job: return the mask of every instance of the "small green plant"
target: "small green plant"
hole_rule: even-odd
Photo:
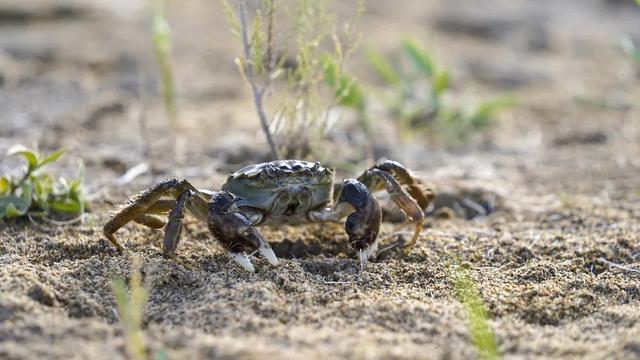
[[[123,279],[116,279],[112,280],[111,287],[115,297],[118,308],[118,312],[123,329],[125,338],[126,349],[129,359],[136,360],[142,360],[147,358],[147,353],[142,325],[143,317],[148,295],[148,291],[142,284],[140,268],[140,261],[137,257],[133,257],[132,260],[130,284],[129,289]]]
[[[419,44],[415,39],[408,38],[403,41],[403,50],[396,62],[391,62],[371,48],[367,49],[366,55],[373,68],[390,90],[382,99],[393,116],[398,119],[402,130],[409,130],[413,133],[417,130],[422,130],[431,134],[432,138],[450,144],[457,144],[465,141],[470,135],[487,127],[499,112],[514,105],[515,99],[508,97],[482,102],[470,108],[464,108],[452,105],[447,102],[447,97],[450,97],[450,72],[438,66],[426,49]]]
[[[171,29],[165,16],[166,0],[153,0],[152,33],[152,38],[155,57],[158,64],[162,80],[162,90],[165,111],[171,125],[174,129],[179,127],[175,91],[172,62]]]
[[[363,88],[355,78],[344,72],[334,58],[326,56],[322,59],[322,63],[324,70],[324,80],[327,86],[333,91],[334,103],[337,105],[349,108],[355,111],[361,127],[369,139],[372,139],[372,133],[373,129],[366,111],[366,99]]]
[[[23,175],[15,178],[7,174],[0,177],[0,219],[8,219],[17,217],[30,216],[68,218],[78,218],[85,212],[87,205],[82,193],[82,175],[73,181],[62,177],[57,180],[50,174],[43,171],[46,166],[56,161],[64,154],[65,150],[59,150],[45,156],[31,149],[18,145],[9,149],[6,155],[11,156],[17,155],[21,156],[28,162]]]
[[[489,318],[487,311],[477,286],[470,274],[468,269],[457,267],[455,271],[453,278],[457,298],[463,306],[468,319],[468,325],[471,338],[480,358],[488,360],[496,359],[500,358],[494,334],[488,322]]]
[[[270,147],[271,157],[275,159],[281,157],[304,158],[311,153],[317,153],[321,142],[331,126],[329,119],[330,111],[336,104],[364,110],[363,94],[352,79],[345,75],[344,66],[346,60],[353,52],[358,42],[358,36],[353,27],[364,9],[364,0],[359,0],[353,17],[339,26],[337,17],[329,8],[331,1],[300,0],[290,7],[277,6],[276,0],[261,0],[250,18],[245,0],[235,0],[235,6],[223,0],[224,9],[233,32],[240,37],[244,54],[235,60],[239,71],[251,90],[257,114],[264,134]],[[274,111],[268,112],[266,108],[266,94],[275,89],[277,104],[273,105]],[[274,18],[284,18],[288,24],[279,28],[277,42],[274,36],[276,26]]]

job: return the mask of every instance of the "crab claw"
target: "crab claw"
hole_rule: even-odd
[[[255,272],[255,269],[247,255],[244,253],[229,252],[229,254],[235,262],[247,271],[251,272]]]
[[[251,218],[238,209],[236,203],[239,198],[224,190],[213,195],[209,205],[209,214],[208,223],[209,229],[216,239],[222,243],[228,250],[231,257],[242,267],[248,271],[253,272],[255,269],[249,259],[248,253],[252,254],[256,251],[261,253],[271,265],[278,265],[278,259],[268,243],[254,226]]]
[[[358,253],[362,270],[369,258],[377,253],[378,243],[378,236],[382,214],[380,207],[377,201],[363,184],[356,180],[348,179],[344,181],[341,193],[339,199],[339,204],[345,203],[349,204],[356,210],[348,216],[345,225],[345,230],[349,237],[349,243]]]
[[[259,242],[260,240],[260,245],[258,249],[258,250],[265,258],[271,265],[276,266],[278,265],[278,260],[274,252],[269,244],[265,240],[260,237]]]

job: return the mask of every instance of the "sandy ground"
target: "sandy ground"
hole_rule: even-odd
[[[555,1],[394,1],[372,0],[360,26],[366,42],[390,54],[405,33],[419,37],[454,73],[455,94],[476,99],[512,92],[521,101],[518,107],[502,116],[490,132],[460,150],[442,150],[420,139],[403,142],[381,135],[379,155],[405,162],[439,191],[462,198],[469,192],[498,199],[496,212],[474,220],[427,218],[425,234],[411,254],[404,257],[397,248],[384,253],[361,272],[339,224],[263,230],[283,263],[277,269],[256,258],[256,274],[245,273],[232,263],[201,223],[189,222],[178,252],[182,265],[161,256],[161,233],[132,224],[117,233],[129,249],[143,258],[142,273],[151,293],[143,321],[150,352],[173,358],[309,358],[406,359],[429,358],[464,359],[478,357],[452,283],[452,265],[467,264],[487,306],[500,352],[507,358],[640,359],[640,122],[638,69],[616,46],[618,39],[627,34],[640,43],[640,10],[622,1],[587,0]],[[79,158],[86,168],[86,187],[94,202],[90,216],[83,225],[58,227],[25,221],[0,223],[0,359],[74,358],[111,359],[126,356],[110,280],[129,273],[130,255],[117,253],[100,234],[114,204],[166,177],[187,177],[200,187],[219,188],[228,171],[265,158],[266,151],[245,89],[239,80],[232,60],[239,50],[216,1],[194,0],[170,6],[181,120],[185,126],[175,156],[167,156],[173,136],[168,131],[155,90],[157,83],[144,10],[137,2],[2,0],[0,4],[0,154],[16,142],[48,149],[66,146],[71,154],[54,169],[62,174],[76,174]],[[150,156],[156,173],[143,175],[119,187],[114,180]],[[359,54],[350,66],[356,75],[370,83],[377,81]],[[0,170],[15,172],[17,159],[1,159]],[[143,137],[139,122],[141,111],[150,121]],[[336,162],[359,159],[345,150]],[[383,225],[383,236],[399,230],[394,224]],[[389,118],[377,122],[378,129],[388,128]],[[384,239],[384,245],[400,240],[400,235]]]

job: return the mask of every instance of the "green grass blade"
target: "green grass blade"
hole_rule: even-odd
[[[58,160],[66,151],[66,149],[60,149],[50,154],[43,159],[42,159],[37,163],[37,167],[40,168],[46,165],[54,162]]]
[[[441,96],[444,92],[450,88],[450,77],[449,72],[445,71],[438,71],[435,76],[432,86],[433,87],[433,91],[437,96]]]
[[[394,68],[392,64],[383,57],[382,55],[372,48],[367,48],[365,54],[369,62],[380,77],[389,85],[396,85],[401,81],[401,77]]]
[[[478,128],[486,126],[491,120],[499,112],[510,108],[516,105],[517,101],[515,97],[508,96],[484,102],[479,104],[476,109],[470,117],[471,125]]]
[[[494,334],[488,322],[489,316],[477,286],[468,269],[456,268],[454,278],[454,283],[457,298],[462,304],[465,310],[468,320],[468,325],[471,338],[480,358],[488,360],[499,359],[499,354]]]
[[[112,280],[111,285],[116,301],[121,322],[123,327],[127,352],[129,359],[138,360],[147,359],[147,354],[142,327],[142,323],[147,297],[147,289],[142,286],[139,259],[135,256],[132,260],[130,286],[129,290],[122,279],[116,279]]]
[[[162,81],[162,90],[165,109],[170,122],[173,128],[178,128],[177,117],[177,110],[174,81],[173,72],[173,68],[171,62],[172,53],[171,36],[171,30],[165,15],[165,0],[155,0],[152,24],[152,28],[154,51],[160,70]]]
[[[403,41],[403,45],[407,54],[415,66],[428,77],[433,76],[434,72],[434,65],[433,61],[424,48],[414,39],[409,38]]]

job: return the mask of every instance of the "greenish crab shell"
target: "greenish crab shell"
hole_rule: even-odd
[[[261,223],[297,223],[305,221],[307,212],[314,209],[322,208],[330,203],[333,195],[333,181],[334,173],[332,169],[322,167],[319,163],[315,163],[297,160],[282,160],[250,165],[230,174],[227,180],[222,186],[222,190],[230,192],[240,199],[235,204],[239,207],[248,207],[263,210],[265,217]]]

